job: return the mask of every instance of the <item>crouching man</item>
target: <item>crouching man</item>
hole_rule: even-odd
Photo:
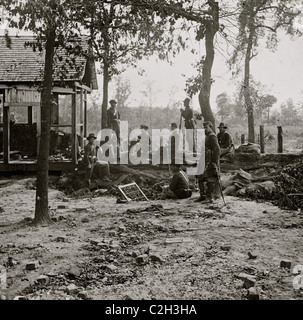
[[[174,199],[182,199],[191,197],[192,193],[192,191],[190,188],[190,184],[189,179],[186,173],[181,169],[181,165],[177,164],[173,164],[171,167],[174,174],[173,175],[171,182],[169,186],[164,186],[162,191],[162,195],[161,199],[173,198]]]
[[[87,137],[88,143],[84,148],[84,163],[86,171],[85,172],[85,180],[88,184],[89,187],[91,184],[91,179],[95,179],[108,182],[111,181],[108,176],[110,175],[109,162],[105,161],[98,160],[97,154],[97,150],[101,148],[95,146],[94,142],[96,138],[94,134],[92,133]]]

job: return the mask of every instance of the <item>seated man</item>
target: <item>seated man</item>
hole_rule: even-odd
[[[164,186],[163,188],[162,195],[161,199],[173,198],[174,199],[182,199],[191,197],[192,193],[192,191],[190,187],[189,179],[186,173],[182,170],[181,165],[177,164],[173,164],[171,167],[174,174],[172,178],[172,180],[169,186]]]
[[[88,143],[84,148],[84,164],[86,169],[85,176],[85,180],[87,181],[88,185],[89,186],[90,186],[92,178],[95,177],[98,179],[105,181],[111,181],[108,177],[110,173],[109,170],[109,165],[107,161],[102,161],[98,160],[97,155],[97,148],[94,144],[94,142],[96,138],[94,134],[89,134],[88,138],[87,136]]]
[[[227,127],[224,123],[220,123],[219,127],[217,128],[221,131],[217,134],[218,141],[220,148],[220,154],[221,156],[228,153],[233,153],[234,151],[234,147],[231,135],[226,131]]]

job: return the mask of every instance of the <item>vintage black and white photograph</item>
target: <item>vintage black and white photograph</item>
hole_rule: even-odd
[[[99,313],[107,316],[119,315],[142,318],[146,315],[181,316],[199,316],[199,311],[191,301],[226,300],[303,300],[303,2],[298,0],[0,0],[0,300],[70,300],[115,301]],[[131,300],[153,302],[145,311],[135,306]],[[132,308],[118,306],[121,300],[131,303]],[[169,307],[164,302],[168,301],[179,301]]]

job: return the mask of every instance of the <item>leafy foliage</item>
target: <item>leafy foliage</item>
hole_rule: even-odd
[[[282,171],[280,175],[275,179],[275,183],[277,187],[277,193],[275,197],[276,202],[279,206],[288,208],[293,209],[303,209],[303,200],[302,196],[290,196],[290,194],[303,194],[303,159],[295,163],[287,165]]]

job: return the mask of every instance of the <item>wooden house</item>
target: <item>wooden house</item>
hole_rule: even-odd
[[[25,36],[12,36],[8,38],[3,35],[0,39],[0,171],[36,171],[36,165],[41,127],[40,113],[41,93],[41,84],[44,65],[44,51],[27,45],[33,42],[33,37]],[[62,49],[56,53],[54,80],[52,92],[53,96],[51,112],[51,132],[49,170],[67,170],[74,169],[77,164],[78,146],[83,147],[84,138],[87,134],[87,97],[91,91],[98,88],[95,65],[88,55],[73,55]],[[81,45],[81,51],[88,51],[88,44],[82,38],[81,42],[77,41],[73,42],[71,46]]]

